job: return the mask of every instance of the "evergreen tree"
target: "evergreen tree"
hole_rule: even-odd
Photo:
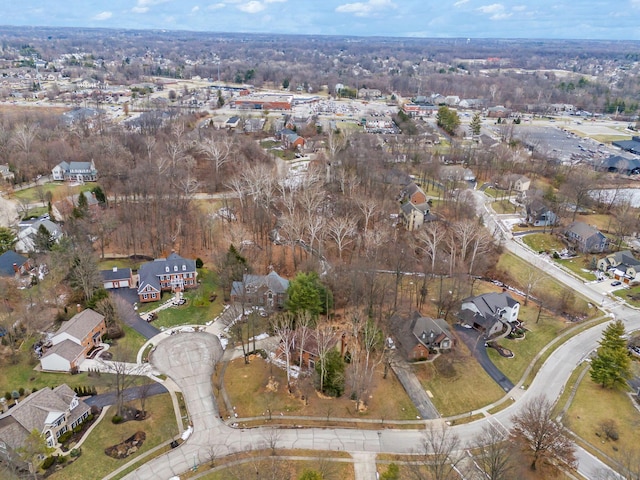
[[[286,309],[295,314],[296,313],[308,312],[315,317],[321,314],[326,314],[328,308],[331,308],[333,302],[331,292],[321,283],[317,273],[313,272],[308,273],[299,272],[294,279],[290,281],[287,293],[288,297],[286,304]]]
[[[440,106],[436,115],[437,125],[450,135],[455,135],[455,133],[460,124],[460,120],[458,114],[454,111],[450,109],[446,106]]]
[[[609,324],[605,330],[595,357],[591,360],[591,377],[593,381],[600,384],[605,388],[622,388],[626,387],[626,381],[631,375],[629,355],[627,351],[626,340],[624,339],[625,331],[624,324],[619,320]]]
[[[470,125],[472,135],[476,136],[480,135],[481,129],[481,119],[480,114],[481,113],[477,112],[473,115]]]
[[[17,239],[15,235],[11,229],[4,227],[0,227],[0,255],[12,249],[14,244],[16,243]]]
[[[316,371],[319,376],[324,374],[324,378],[321,378],[322,392],[330,396],[339,397],[343,394],[345,387],[345,364],[344,360],[336,348],[329,351],[324,359],[324,373],[319,360],[316,364]]]

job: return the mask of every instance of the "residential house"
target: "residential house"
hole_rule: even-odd
[[[61,162],[52,169],[52,180],[57,181],[86,182],[90,181],[95,182],[98,176],[98,172],[96,168],[93,159],[89,162]]]
[[[90,309],[85,309],[70,319],[62,324],[51,340],[51,345],[40,359],[42,370],[68,372],[78,368],[81,362],[86,358],[90,351],[102,343],[102,337],[107,332],[104,316]]]
[[[293,334],[293,338],[290,344],[290,363],[297,365],[303,370],[307,369],[313,371],[319,356],[318,343],[315,330],[307,330],[306,334],[303,334],[302,330],[297,329]],[[327,349],[331,349],[336,348],[341,338],[341,355],[344,355],[346,349],[345,336],[340,337],[338,334],[331,334],[333,335],[326,343]],[[282,349],[282,343],[275,354],[282,359],[285,352]]]
[[[598,260],[597,266],[598,270],[605,272],[609,272],[615,279],[627,284],[640,280],[640,260],[636,259],[629,250],[625,250],[609,254],[605,257]]]
[[[10,250],[0,256],[0,276],[9,277],[13,277],[26,274],[32,267],[31,260],[28,258],[18,254],[14,251]]]
[[[15,245],[15,250],[22,253],[35,252],[40,251],[40,245],[38,245],[38,235],[41,230],[48,232],[49,236],[48,242],[51,244],[57,243],[63,235],[60,226],[50,220],[47,214],[37,219],[20,222],[19,227],[20,229],[17,236],[17,241]]]
[[[289,129],[283,129],[278,132],[276,136],[280,139],[282,143],[285,148],[294,149],[298,149],[304,147],[305,143],[305,139],[297,134],[297,133]]]
[[[519,192],[523,192],[529,190],[531,184],[531,180],[527,177],[523,175],[517,174],[510,174],[502,177],[498,183],[498,187],[505,190]]]
[[[83,423],[90,415],[90,408],[66,383],[53,388],[46,387],[31,394],[0,417],[0,458],[6,458],[15,454],[22,446],[31,433],[35,430],[42,434],[48,446],[53,447],[58,446],[58,438],[64,433]]]
[[[247,133],[253,133],[262,131],[266,122],[264,118],[250,118],[245,120],[244,125],[244,131]]]
[[[538,199],[534,199],[526,205],[527,223],[537,227],[541,226],[545,227],[555,225],[557,222],[557,215],[552,210],[548,208],[544,202]]]
[[[430,210],[431,206],[424,191],[414,182],[410,182],[401,192],[399,197],[400,205],[400,213],[403,224],[407,230],[412,231],[420,228],[426,222],[434,220],[436,217],[430,214]]]
[[[138,272],[139,280],[138,293],[140,302],[144,303],[161,300],[162,291],[180,292],[197,286],[196,278],[197,274],[195,260],[186,259],[173,252],[166,258],[160,258],[153,261],[142,264]]]
[[[103,287],[106,289],[133,288],[134,284],[132,272],[131,268],[122,268],[114,267],[110,270],[101,270],[100,273],[103,280]]]
[[[458,182],[463,182],[472,183],[476,181],[476,177],[472,170],[459,165],[444,165],[440,167],[439,174],[441,181],[445,182],[449,181]]]
[[[373,99],[382,97],[382,92],[378,89],[359,88],[358,92],[357,97],[363,99]]]
[[[600,253],[608,250],[610,244],[608,238],[597,229],[583,222],[573,221],[566,229],[564,233],[568,242],[581,252],[588,253]]]
[[[239,116],[233,116],[226,120],[226,121],[224,125],[226,129],[234,129],[238,127],[240,125],[241,119]]]
[[[487,109],[487,117],[494,118],[506,118],[510,116],[511,110],[503,106],[499,105],[498,106],[492,107]]]
[[[512,324],[517,321],[519,312],[520,304],[505,291],[500,293],[492,292],[473,297],[469,297],[463,300],[457,316],[463,326],[476,329],[484,333],[485,338],[489,339],[501,335],[507,335],[512,329]]]
[[[2,176],[2,179],[8,182],[14,180],[15,176],[15,175],[11,170],[9,165],[7,164],[4,164],[0,165],[0,176]]]
[[[454,346],[454,340],[446,321],[442,319],[434,319],[422,316],[419,312],[415,311],[407,318],[396,313],[391,319],[392,330],[399,350],[407,361],[417,361],[427,359],[430,353],[437,352],[443,350],[448,350]]]
[[[289,281],[278,275],[275,271],[271,271],[268,275],[243,274],[243,281],[234,281],[231,290],[231,301],[253,306],[261,306],[271,310],[284,307],[287,297],[287,292],[289,285]]]

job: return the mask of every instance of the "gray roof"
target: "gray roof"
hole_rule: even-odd
[[[25,264],[28,260],[28,258],[18,254],[14,251],[10,250],[0,256],[0,275],[5,276],[14,276],[15,272],[13,266],[15,263],[19,267]]]
[[[153,261],[142,264],[138,270],[139,280],[139,287],[138,291],[141,292],[148,284],[160,292],[161,289],[159,276],[174,272],[174,267],[178,267],[178,273],[196,272],[195,260],[187,259],[180,256],[176,253],[172,253],[166,258],[160,258]],[[165,271],[168,266],[169,272]],[[185,266],[185,270],[183,270],[182,266]]]
[[[131,276],[131,268],[121,268],[114,267],[113,269],[107,270],[101,270],[100,273],[104,281],[120,280],[129,279]]]
[[[62,333],[66,333],[71,336],[81,341],[96,327],[102,322],[104,321],[104,316],[91,309],[86,309],[75,315],[69,320],[63,323],[56,333],[56,336]]]
[[[622,251],[616,252],[608,256],[607,258],[613,258],[616,264],[622,264],[633,267],[638,267],[640,264],[640,260],[636,259],[633,255],[629,250]]]
[[[501,310],[507,307],[512,307],[519,303],[514,299],[510,295],[508,292],[503,292],[499,293],[493,292],[488,293],[473,297],[468,297],[461,302],[465,303],[469,302],[473,303],[484,317],[494,316]]]
[[[286,293],[289,285],[289,281],[278,275],[275,271],[271,271],[268,275],[261,275],[247,274],[243,275],[243,281],[239,282],[240,281],[233,282],[231,294],[236,296],[240,296],[244,293],[244,289],[246,286],[250,286],[258,288],[265,286],[273,292],[273,293],[280,294]]]
[[[396,313],[391,319],[391,324],[394,336],[400,350],[406,358],[410,357],[412,351],[419,343],[428,348],[436,343],[440,343],[445,337],[451,338],[451,334],[447,323],[442,319],[434,319],[422,316],[418,311],[414,311],[408,318],[400,315]]]
[[[66,339],[61,342],[55,345],[48,349],[45,354],[40,358],[45,358],[50,356],[56,354],[61,357],[70,362],[72,362],[81,356],[84,352],[84,347],[70,340]]]
[[[567,227],[566,232],[571,232],[583,239],[587,239],[595,235],[599,235],[604,236],[599,230],[583,222],[576,221],[573,222]]]

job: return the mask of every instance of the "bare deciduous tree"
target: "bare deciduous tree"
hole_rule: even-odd
[[[513,476],[512,452],[506,435],[502,433],[495,427],[490,424],[486,424],[483,428],[481,432],[474,438],[470,446],[475,452],[474,457],[476,466],[484,475],[488,480],[510,480]]]
[[[420,460],[409,469],[412,478],[416,480],[451,480],[460,478],[455,469],[457,464],[461,461],[462,457],[456,454],[460,447],[460,438],[455,434],[445,425],[435,426],[431,423],[422,437],[418,451]]]

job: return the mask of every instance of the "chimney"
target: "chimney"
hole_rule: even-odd
[[[82,310],[81,304],[78,303],[76,306],[77,311],[79,314]]]
[[[18,263],[13,263],[13,269],[16,274],[19,273],[19,268],[17,264]]]

